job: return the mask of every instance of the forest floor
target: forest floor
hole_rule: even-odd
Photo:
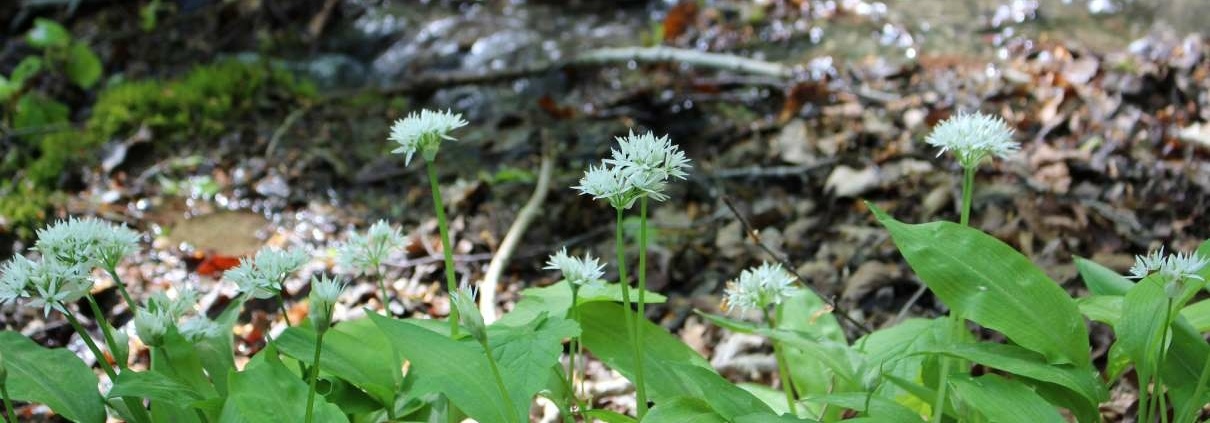
[[[119,271],[136,295],[189,282],[208,292],[205,302],[218,310],[234,290],[218,278],[236,259],[265,245],[310,247],[315,258],[288,287],[288,298],[301,300],[308,275],[333,269],[335,247],[353,230],[381,218],[403,227],[411,245],[389,265],[389,285],[400,297],[390,308],[395,315],[445,317],[449,306],[443,289],[440,244],[424,171],[388,153],[387,129],[392,120],[424,107],[460,111],[471,123],[440,151],[440,172],[461,280],[478,282],[539,176],[543,155],[554,163],[548,195],[502,276],[495,305],[506,312],[524,288],[555,283],[555,274],[541,269],[547,255],[562,247],[611,258],[613,210],[569,188],[630,129],[668,134],[695,163],[690,180],[671,186],[671,199],[654,207],[648,285],[669,301],[648,309],[648,317],[679,336],[733,380],[773,383],[775,365],[768,344],[706,324],[692,310],[718,311],[722,288],[744,268],[772,259],[747,236],[737,213],[745,217],[770,249],[787,257],[814,288],[871,328],[889,325],[907,316],[935,316],[946,311],[930,294],[916,295],[920,284],[862,201],[870,201],[904,221],[956,220],[961,176],[956,164],[922,142],[932,125],[960,111],[980,110],[1006,118],[1022,145],[1021,154],[980,168],[971,223],[1023,252],[1073,294],[1083,291],[1072,257],[1087,257],[1122,272],[1150,248],[1191,251],[1210,234],[1210,45],[1203,36],[1121,19],[1131,10],[1106,11],[1078,31],[1066,12],[1020,2],[971,2],[973,9],[947,13],[860,1],[689,2],[674,6],[628,2],[616,7],[498,2],[385,7],[358,1],[196,1],[170,3],[151,30],[134,28],[139,6],[86,1],[72,13],[61,7],[32,11],[59,19],[101,54],[108,82],[174,78],[219,59],[272,64],[314,82],[316,93],[303,96],[269,93],[250,98],[247,112],[203,135],[146,124],[112,139],[89,161],[67,171],[57,188],[66,194],[47,216],[94,215],[128,224],[151,235],[152,248]],[[784,67],[784,76],[680,62],[627,61],[585,64],[570,59],[597,48],[658,45],[753,58]],[[35,310],[4,307],[0,322],[45,344],[84,350],[64,321],[43,321]],[[238,329],[240,354],[249,355],[263,346],[263,333],[284,327],[273,303],[253,304]],[[589,372],[598,405],[623,410],[633,406],[620,377],[599,366]],[[14,23],[0,53],[0,69],[8,71],[23,54],[20,34],[29,24],[18,5],[0,6],[0,22]],[[372,280],[358,280],[338,318],[356,318],[363,303],[380,308]],[[77,122],[87,116],[98,93],[63,90]],[[0,259],[30,245],[10,227],[0,238]],[[1133,395],[1126,386],[1104,408],[1106,418],[1117,422]],[[120,326],[131,318],[109,285],[100,294]],[[1094,361],[1103,366],[1111,331],[1094,324]],[[287,311],[305,316],[305,304]],[[931,25],[919,16],[940,16]]]

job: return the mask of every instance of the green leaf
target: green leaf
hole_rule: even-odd
[[[1047,363],[1043,357],[1036,353],[1014,345],[987,343],[969,343],[952,345],[938,345],[924,352],[946,355],[963,359],[1036,380],[1061,386],[1082,398],[1080,411],[1085,415],[1096,415],[1099,403],[1108,400],[1108,392],[1099,379],[1094,369],[1067,365],[1054,365]]]
[[[66,106],[39,93],[29,93],[20,97],[17,103],[13,123],[13,129],[36,128],[54,124],[68,122],[69,110]]]
[[[1112,326],[1116,325],[1121,315],[1123,297],[1120,295],[1094,295],[1077,299],[1077,304],[1082,314],[1091,320],[1107,324]]]
[[[580,328],[574,321],[543,315],[524,326],[516,327],[495,324],[488,327],[488,338],[490,347],[508,387],[509,394],[519,415],[527,415],[531,405],[534,394],[546,387],[550,380],[561,380],[554,377],[553,370],[563,351],[563,339],[580,335]]]
[[[309,386],[300,377],[289,370],[277,357],[277,350],[271,346],[258,353],[248,364],[244,372],[234,373],[229,379],[229,395],[223,406],[220,422],[300,422],[305,420],[306,408]],[[314,406],[314,416],[316,422],[348,422],[347,418],[339,408],[327,402],[323,395],[317,395]]]
[[[718,375],[704,358],[662,328],[642,319],[644,371],[650,398],[658,404],[679,397],[693,397],[706,399],[713,410],[726,419],[756,413],[771,413],[770,409],[759,399]],[[633,381],[635,365],[633,346],[626,327],[622,307],[616,304],[604,302],[581,304],[580,309],[583,327],[582,342],[596,357]]]
[[[864,413],[868,416],[885,421],[904,422],[916,422],[923,421],[922,416],[902,405],[888,399],[864,393],[840,393],[823,395],[808,397],[806,401],[822,404],[829,404]]]
[[[0,348],[7,371],[7,388],[12,399],[45,404],[58,414],[70,420],[78,422],[104,422],[106,418],[104,402],[97,389],[98,379],[91,369],[70,351],[66,349],[45,349],[17,332],[3,331],[0,335]]]
[[[369,319],[359,319],[337,325],[325,334],[321,363],[322,371],[336,376],[364,390],[384,406],[392,406],[403,381],[402,367],[403,358],[396,353],[379,328]],[[308,365],[312,365],[316,337],[313,328],[306,326],[295,326],[286,330],[274,341],[282,352]]]
[[[593,420],[589,421],[600,421],[606,423],[636,423],[637,421],[632,417],[612,411],[603,409],[591,409],[583,412],[585,417]]]
[[[1189,305],[1183,308],[1180,313],[1193,327],[1195,331],[1202,333],[1210,331],[1210,299],[1206,299]]]
[[[861,381],[857,374],[860,359],[851,351],[847,345],[828,339],[814,339],[808,334],[801,332],[782,329],[771,330],[766,328],[761,328],[757,332],[801,353],[801,360],[816,362],[836,376],[841,386],[841,390],[853,389],[862,386]]]
[[[792,331],[814,341],[812,345],[822,347],[814,350],[805,350],[797,348],[786,348],[784,354],[791,381],[800,396],[820,395],[832,392],[841,392],[859,387],[861,382],[856,378],[855,370],[860,360],[855,358],[848,360],[845,373],[841,373],[835,368],[818,359],[818,354],[822,351],[831,351],[846,358],[851,355],[844,334],[835,317],[825,305],[824,301],[813,292],[805,289],[799,289],[796,293],[785,300],[777,309],[778,328]],[[838,372],[841,378],[854,383],[833,383],[835,378],[833,372]],[[811,410],[816,414],[820,410]]]
[[[1134,284],[1134,283],[1112,270],[1090,260],[1079,257],[1075,257],[1075,263],[1080,274],[1084,281],[1086,287],[1095,295],[1124,295]]]
[[[988,374],[975,378],[964,376],[951,376],[950,382],[955,396],[985,417],[989,421],[1045,423],[1064,423],[1065,421],[1056,408],[1027,386],[1018,381],[1008,379],[992,374]]]
[[[370,317],[396,349],[411,362],[410,372],[417,372],[419,378],[428,379],[456,405],[474,419],[485,422],[504,422],[517,421],[520,416],[511,402],[503,398],[492,379],[492,372],[483,349],[474,341],[467,339],[456,341],[406,320],[399,320],[371,314]]]
[[[501,317],[497,324],[509,326],[522,326],[530,322],[543,312],[553,316],[566,316],[571,306],[571,293],[567,281],[561,281],[555,284],[545,287],[526,288],[522,293],[522,298],[511,312]],[[577,304],[583,304],[598,302],[622,302],[621,285],[616,283],[606,283],[597,285],[590,285],[582,287],[577,296]],[[649,304],[662,303],[666,301],[666,297],[657,293],[648,291],[645,295],[645,301]],[[630,292],[631,301],[636,301],[638,290],[632,288]]]
[[[68,30],[58,23],[49,19],[41,18],[35,18],[34,25],[26,35],[26,40],[28,44],[36,48],[63,47],[67,47],[71,40],[71,36]]]
[[[1162,339],[1167,330],[1165,318],[1169,300],[1166,295],[1163,286],[1163,278],[1158,275],[1152,275],[1142,280],[1126,293],[1122,305],[1121,317],[1114,328],[1119,343],[1131,358],[1143,379],[1153,375],[1158,366]]]
[[[108,394],[108,398],[127,397],[143,398],[152,401],[153,409],[163,403],[170,404],[180,409],[189,409],[197,402],[205,399],[203,395],[186,385],[165,374],[154,370],[141,372],[125,371],[118,375],[117,381]]]
[[[163,338],[163,345],[151,349],[151,369],[198,394],[204,400],[218,397],[218,392],[206,375],[201,361],[193,344],[182,337],[174,328],[170,328]],[[176,407],[176,400],[165,404],[159,404],[151,407],[152,418],[157,421],[196,422],[200,421],[196,412],[187,407]]]
[[[675,397],[653,407],[643,419],[643,423],[681,423],[685,422],[708,423],[728,423],[729,421],[721,416],[711,408],[709,404],[701,399],[692,397]]]
[[[927,355],[914,354],[937,343],[937,337],[952,331],[944,319],[932,319],[912,318],[892,326],[878,330],[857,340],[854,344],[854,350],[863,356],[864,360],[860,373],[864,383],[876,383],[885,377],[892,376],[904,380],[921,381]],[[866,386],[867,389],[875,389],[883,396],[904,404],[911,404],[916,412],[927,415],[931,402],[923,402],[915,395],[894,383],[882,383],[874,386]]]
[[[17,92],[20,88],[19,84],[12,82],[7,78],[0,74],[0,102],[7,102],[13,94]]]
[[[28,79],[32,77],[42,70],[44,61],[38,56],[27,56],[19,62],[10,75],[11,83],[18,88],[25,83]]]
[[[65,67],[66,74],[72,82],[84,89],[89,89],[98,81],[102,73],[102,65],[99,58],[85,43],[72,43],[68,51],[67,60]]]
[[[940,222],[912,225],[897,221],[875,206],[869,205],[877,218],[889,231],[903,256],[925,284],[956,313],[983,326],[1000,332],[1019,345],[1043,354],[1050,363],[1091,366],[1087,330],[1076,304],[1064,290],[1021,254],[1006,244],[980,231],[949,222]]]

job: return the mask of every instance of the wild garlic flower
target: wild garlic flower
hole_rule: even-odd
[[[174,325],[176,319],[171,314],[164,310],[149,310],[145,308],[140,308],[135,311],[134,321],[136,333],[141,340],[146,344],[150,346],[158,346],[162,344],[163,336],[167,333],[168,329]]]
[[[588,195],[597,200],[607,200],[615,209],[629,209],[642,194],[642,191],[636,190],[630,183],[627,170],[622,168],[603,165],[589,166],[589,168],[580,180],[578,185],[571,188],[581,191],[581,195]]]
[[[1002,118],[977,112],[973,114],[960,113],[939,123],[926,138],[927,143],[941,149],[937,156],[951,150],[964,168],[976,168],[982,159],[989,156],[1006,157],[1019,150],[1020,145],[1012,139],[1014,132]]]
[[[684,171],[691,167],[684,153],[675,145],[671,141],[667,135],[658,138],[650,131],[637,136],[632,130],[627,137],[616,137],[619,144],[618,149],[612,149],[612,158],[604,160],[604,163],[623,168],[638,170],[662,182],[670,178],[685,179],[688,174]]]
[[[351,234],[345,244],[338,249],[338,260],[343,267],[363,273],[378,272],[380,264],[387,259],[391,252],[401,248],[405,242],[404,237],[399,229],[393,228],[384,220],[379,220],[371,226],[364,234],[358,233]]]
[[[796,289],[793,285],[794,278],[790,275],[778,264],[771,264],[764,262],[761,266],[744,270],[736,280],[727,284],[725,291],[725,308],[730,309],[751,310],[763,310],[770,305],[779,304],[787,298],[795,293]]]
[[[79,265],[91,267],[97,266],[113,270],[122,259],[138,250],[139,234],[123,226],[115,225],[93,218],[69,218],[55,223],[38,231],[38,239],[34,248],[43,254],[44,259],[56,260],[71,265]]]
[[[449,111],[433,111],[425,109],[418,113],[414,112],[408,114],[405,118],[395,121],[391,128],[389,138],[400,145],[392,153],[405,155],[405,165],[409,164],[414,154],[420,152],[425,160],[429,162],[435,159],[443,140],[457,140],[448,134],[453,130],[467,125],[461,114],[456,114]]]
[[[332,279],[325,275],[311,278],[311,284],[309,317],[318,331],[326,331],[331,325],[331,320],[332,312],[340,294],[343,290],[345,286],[344,282],[339,279]]]
[[[308,254],[301,249],[279,250],[266,247],[258,251],[253,258],[242,258],[239,265],[225,272],[224,277],[236,284],[240,291],[259,299],[265,299],[277,296],[281,289],[281,285],[288,276],[308,261]]]
[[[66,304],[74,302],[88,294],[93,284],[86,267],[80,266],[73,266],[54,260],[46,260],[32,261],[27,259],[10,269],[16,273],[12,278],[25,278],[25,294],[29,299],[26,306],[43,308],[44,315],[48,315],[51,309],[66,313]],[[14,279],[11,283],[15,287],[19,282]]]
[[[7,304],[16,302],[19,299],[28,297],[27,287],[38,265],[37,263],[21,255],[15,255],[6,261],[0,269],[0,304]]]
[[[165,313],[171,316],[174,320],[195,312],[195,308],[200,294],[191,286],[182,285],[175,288],[176,293],[175,297],[169,297],[164,291],[159,291],[152,293],[146,301],[146,309]]]
[[[587,285],[598,284],[604,275],[603,269],[604,265],[600,263],[598,259],[591,256],[591,253],[586,253],[584,258],[569,256],[565,247],[550,257],[544,269],[562,271],[563,278],[576,288]]]
[[[475,302],[476,293],[474,289],[463,287],[451,295],[451,306],[456,308],[458,312],[460,324],[468,329],[468,332],[479,342],[486,345],[487,341],[486,325],[482,316]]]
[[[183,320],[177,325],[179,333],[187,340],[191,342],[199,342],[208,339],[212,339],[219,338],[224,335],[224,327],[212,320],[204,316],[199,315],[189,317]]]
[[[1180,253],[1165,255],[1162,247],[1144,256],[1136,256],[1135,263],[1130,269],[1130,278],[1137,279],[1142,279],[1154,274],[1159,274],[1163,279],[1165,291],[1169,297],[1176,298],[1184,291],[1186,279],[1205,281],[1204,277],[1199,274],[1210,261],[1210,259],[1195,253]]]

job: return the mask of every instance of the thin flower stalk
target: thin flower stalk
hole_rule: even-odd
[[[623,301],[623,315],[628,334],[632,341],[634,358],[637,364],[643,360],[641,351],[637,346],[637,341],[635,327],[635,321],[629,289],[630,282],[629,282],[625,257],[624,240],[624,209],[619,207],[615,207],[616,213],[615,234],[615,242],[619,276]]]
[[[124,347],[119,345],[114,336],[112,327],[107,320],[94,296],[88,293],[85,297],[94,316],[94,318],[101,330],[108,349],[114,357],[117,364],[122,371],[127,369],[126,357],[119,357],[119,350]]]
[[[344,283],[338,279],[332,279],[326,277],[312,277],[311,285],[309,316],[316,332],[316,340],[313,358],[308,377],[308,384],[309,388],[305,416],[305,423],[312,423],[314,416],[314,407],[317,381],[321,366],[321,358],[324,336],[332,324],[332,317],[335,303],[344,287]]]
[[[583,286],[600,284],[603,276],[603,265],[595,258],[591,254],[587,254],[583,257],[573,257],[568,255],[565,247],[555,254],[552,255],[544,268],[551,270],[559,270],[567,283],[571,292],[571,317],[575,322],[580,323],[579,299],[578,292]],[[576,394],[575,387],[575,380],[577,356],[582,354],[582,344],[577,336],[571,338],[569,347],[568,380],[569,392],[574,400]]]
[[[434,163],[426,161],[425,165],[430,184],[434,208],[437,217],[444,261],[444,270],[448,292],[452,293],[456,291],[457,287],[453,254],[453,249],[449,233],[448,225]],[[460,310],[451,302],[449,314],[451,337],[457,337],[459,333],[458,323]]]
[[[784,349],[779,341],[772,339],[771,342],[773,346],[775,358],[778,366],[778,373],[779,381],[782,387],[790,415],[797,416],[796,400],[794,390],[790,380],[789,369],[788,363],[785,357]],[[766,323],[771,331],[777,330],[777,321],[767,308],[762,310]]]
[[[70,324],[99,362],[105,362],[105,364],[100,366],[112,382],[117,380],[117,374],[114,367],[106,361],[100,349],[72,312],[63,306],[64,314]],[[137,422],[142,423],[150,423],[150,417],[138,398],[126,397],[121,397],[124,403],[130,411]]]
[[[643,345],[644,341],[643,324],[646,318],[645,311],[646,273],[647,268],[646,263],[648,236],[647,220],[648,196],[644,196],[639,200],[640,206],[640,214],[638,270],[637,317],[634,331],[636,351],[645,351]],[[644,371],[644,361],[640,358],[636,363],[636,390],[638,409],[638,415],[640,419],[645,416],[648,409],[647,395]]]

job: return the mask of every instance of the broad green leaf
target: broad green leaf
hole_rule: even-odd
[[[913,225],[897,221],[872,204],[871,209],[881,223],[887,228],[903,256],[925,284],[958,315],[1001,333],[1019,345],[1043,354],[1050,363],[1091,366],[1087,330],[1076,304],[1064,290],[1024,256],[1003,242],[980,231],[949,222],[937,222]]]
[[[492,372],[484,351],[476,342],[468,339],[456,341],[406,320],[399,320],[371,314],[371,318],[398,352],[409,360],[411,367],[409,371],[417,373],[419,378],[427,378],[447,396],[455,405],[474,419],[484,422],[512,422],[521,418],[510,400],[503,399],[493,379]]]
[[[522,291],[522,298],[516,305],[513,310],[499,319],[498,324],[509,326],[521,326],[526,324],[542,313],[546,313],[552,316],[565,316],[571,306],[571,293],[567,281],[561,281],[550,286],[529,288]],[[616,283],[606,283],[597,285],[583,286],[577,295],[577,304],[583,304],[598,302],[622,302],[621,285]],[[657,293],[648,291],[645,295],[645,301],[649,304],[662,303],[666,301],[666,297]],[[631,288],[630,293],[632,303],[637,300],[637,288]]]
[[[403,381],[402,368],[403,360],[393,349],[379,328],[369,319],[360,319],[336,325],[325,334],[321,363],[322,372],[332,374],[353,384],[364,390],[384,406],[391,406]],[[274,342],[282,352],[308,365],[312,365],[316,335],[310,326],[299,325],[286,329]]]
[[[67,61],[65,65],[65,71],[69,79],[74,83],[84,89],[89,89],[98,81],[102,73],[102,65],[100,60],[96,54],[84,43],[72,43],[68,51]]]
[[[289,370],[278,358],[276,349],[270,346],[259,353],[250,361],[244,371],[232,374],[229,378],[229,395],[223,407],[219,422],[224,423],[249,422],[301,422],[305,420],[307,398],[309,391],[309,385],[297,375]],[[321,395],[317,395],[314,406],[315,422],[336,423],[348,421],[343,412],[337,407],[331,404]]]
[[[643,419],[642,423],[682,423],[686,422],[705,423],[729,423],[729,421],[718,414],[703,399],[692,397],[676,397],[655,405]]]
[[[661,328],[643,319],[642,326],[645,378],[650,397],[657,404],[679,397],[695,397],[707,400],[713,410],[725,418],[732,418],[748,414],[771,412],[760,399],[730,383],[715,372],[704,358]],[[582,340],[585,346],[596,357],[625,376],[633,380],[635,368],[634,350],[625,323],[622,306],[606,302],[595,302],[580,305],[583,329]]]
[[[140,372],[128,371],[119,374],[116,382],[108,394],[108,398],[115,398],[124,396],[142,398],[151,401],[153,409],[160,404],[170,404],[179,409],[186,410],[191,408],[196,403],[205,399],[201,394],[188,386],[163,373],[153,370]]]
[[[987,343],[969,343],[952,345],[938,345],[924,352],[949,355],[1022,376],[1044,382],[1058,385],[1071,391],[1082,398],[1081,408],[1084,415],[1095,414],[1099,404],[1109,398],[1105,387],[1100,381],[1094,369],[1077,367],[1069,365],[1054,365],[1047,363],[1043,357],[1036,353],[1014,345]]]
[[[0,75],[0,102],[3,102],[7,103],[10,98],[16,91],[20,89],[19,84],[12,82],[7,78],[3,75]]]
[[[852,348],[864,358],[860,373],[866,389],[876,389],[882,396],[893,399],[902,404],[910,404],[915,412],[927,414],[929,405],[916,396],[893,383],[877,383],[886,375],[894,376],[904,380],[921,380],[926,356],[915,353],[937,343],[937,336],[948,330],[945,319],[930,319],[912,318],[892,326],[880,329],[857,340]]]
[[[1106,380],[1117,380],[1125,371],[1130,366],[1131,362],[1129,355],[1125,352],[1120,343],[1114,342],[1109,348],[1106,368],[1104,372]]]
[[[488,327],[488,339],[493,355],[496,359],[504,379],[507,383],[512,402],[521,416],[527,414],[535,394],[546,387],[549,381],[558,379],[554,378],[554,369],[563,351],[563,340],[580,334],[580,327],[573,321],[558,317],[543,315],[524,326],[492,325]]]
[[[1169,302],[1163,287],[1162,276],[1152,275],[1142,280],[1127,292],[1123,300],[1121,316],[1114,328],[1117,340],[1131,358],[1143,380],[1154,374],[1158,366],[1162,339],[1167,331],[1164,321]]]
[[[755,383],[737,383],[738,386],[758,398],[775,413],[780,414],[788,413],[789,408],[783,391],[775,389],[768,385]]]
[[[1193,327],[1195,331],[1202,333],[1210,331],[1210,299],[1206,299],[1189,305],[1183,308],[1180,313]]]
[[[8,392],[13,400],[39,403],[44,404],[63,417],[76,422],[99,423],[104,422],[106,418],[104,402],[97,389],[98,379],[91,369],[70,351],[66,349],[45,349],[17,332],[3,331],[0,335],[0,348],[8,373],[6,382]]]
[[[29,45],[38,48],[61,47],[67,47],[71,40],[70,32],[60,24],[52,20],[41,18],[35,18],[34,25],[26,35],[26,40]]]
[[[809,360],[819,364],[837,377],[842,391],[857,388],[862,386],[857,370],[860,360],[845,344],[828,339],[814,339],[808,334],[801,332],[782,329],[771,330],[766,328],[760,328],[757,333],[773,339],[785,346],[801,353],[802,360]],[[820,389],[808,389],[814,391]]]
[[[1084,297],[1077,299],[1077,304],[1082,314],[1091,320],[1107,324],[1112,326],[1116,325],[1121,315],[1123,298],[1121,295],[1092,295],[1094,296]]]
[[[902,405],[888,399],[863,393],[840,393],[824,395],[813,396],[804,400],[820,404],[828,404],[864,413],[870,417],[885,421],[904,422],[902,423],[923,421],[922,416]]]
[[[1056,408],[1027,386],[1018,381],[1007,379],[991,373],[979,377],[959,376],[950,378],[950,382],[954,395],[982,415],[989,421],[1000,422],[1062,423],[1066,422]]]
[[[194,345],[182,337],[173,327],[163,337],[162,346],[151,348],[151,369],[196,393],[203,400],[218,397],[217,390],[207,377]],[[153,419],[157,421],[190,422],[200,422],[197,412],[188,407],[177,407],[178,400],[165,403],[153,404],[150,409]]]
[[[1112,270],[1090,260],[1079,257],[1075,257],[1075,263],[1080,274],[1088,290],[1095,295],[1124,295],[1134,284],[1134,283]]]
[[[800,289],[777,307],[777,315],[778,328],[792,331],[814,341],[810,344],[821,348],[810,350],[805,350],[798,348],[785,348],[784,353],[791,381],[799,396],[820,395],[832,392],[841,392],[858,388],[861,382],[855,377],[855,370],[859,365],[861,359],[853,358],[847,360],[846,373],[839,373],[841,381],[837,381],[833,372],[838,370],[819,359],[819,352],[830,351],[847,359],[851,355],[845,336],[835,317],[826,306],[823,300],[810,290]],[[839,410],[833,410],[823,419],[839,417]],[[811,415],[818,415],[819,410],[811,409]]]

